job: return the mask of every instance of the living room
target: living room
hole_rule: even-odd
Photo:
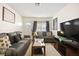
[[[1,47],[0,55],[11,56],[40,56],[41,53],[41,56],[79,56],[79,48],[78,41],[78,37],[75,39],[77,40],[70,38],[71,34],[75,34],[74,35],[78,32],[79,32],[78,30],[76,30],[74,29],[79,29],[79,26],[77,25],[79,21],[78,22],[79,18],[79,12],[78,14],[79,7],[79,3],[0,3],[0,49]],[[62,24],[64,24],[69,25],[70,23],[74,25],[69,27],[68,27]],[[7,40],[8,43],[4,43],[4,41],[7,42],[4,40],[2,39],[7,39],[10,41],[8,42]],[[75,26],[73,23],[76,22],[77,27],[72,27]],[[75,31],[71,31],[73,28],[74,30]],[[66,30],[66,29],[70,29],[71,30]],[[61,43],[61,41],[63,42],[65,43]],[[36,55],[34,54],[35,52],[36,54]],[[69,31],[71,32],[66,32]],[[40,49],[43,48],[45,49]],[[74,39],[74,36],[73,37]],[[39,45],[40,44],[42,45]]]

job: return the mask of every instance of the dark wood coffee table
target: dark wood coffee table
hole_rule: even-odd
[[[33,55],[35,47],[36,48],[43,48],[44,51],[44,57],[46,53],[45,52],[46,52],[45,47],[45,43],[35,42],[32,44],[32,51],[31,55]]]

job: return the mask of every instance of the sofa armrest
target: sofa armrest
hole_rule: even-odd
[[[12,48],[8,48],[5,53],[5,56],[17,56],[18,54],[16,50],[17,49]]]
[[[7,49],[5,53],[5,56],[24,56],[24,55],[26,52],[30,43],[30,40],[26,39],[27,40],[21,40],[20,42],[16,43],[11,46],[9,46],[11,47]]]

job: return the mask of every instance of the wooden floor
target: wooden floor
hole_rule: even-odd
[[[46,44],[46,56],[61,56],[53,46],[53,44],[47,43]],[[31,49],[32,45],[31,43],[25,55],[26,56],[31,56]],[[37,56],[43,56],[41,55],[36,55]],[[34,56],[35,56],[35,55],[34,55]]]

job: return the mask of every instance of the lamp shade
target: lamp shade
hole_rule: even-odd
[[[37,36],[37,32],[34,32],[34,36]]]

